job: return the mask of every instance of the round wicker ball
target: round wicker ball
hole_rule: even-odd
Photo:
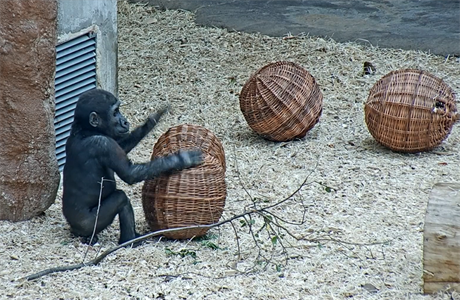
[[[430,150],[440,144],[449,134],[458,117],[454,91],[442,80],[427,72],[413,69],[404,69],[391,72],[380,79],[372,88],[364,108],[365,112],[365,119],[369,132],[378,142],[394,151],[412,153]]]
[[[306,134],[319,120],[322,110],[322,105],[323,97],[319,87],[314,78],[310,73],[300,66],[292,62],[274,62],[263,67],[250,77],[243,87],[239,97],[240,108],[249,126],[257,133],[268,140],[277,141],[286,141],[298,138],[303,138]]]
[[[218,222],[224,209],[226,194],[225,172],[226,168],[224,151],[221,143],[213,133],[204,127],[193,125],[182,125],[171,128],[159,138],[153,149],[151,160],[156,158],[174,153],[180,150],[201,149],[203,153],[204,162],[198,166],[158,177],[154,179],[145,181],[142,191],[142,200],[145,217],[152,231],[197,225],[206,225]],[[164,234],[167,238],[176,239],[186,239],[205,235],[208,229],[188,229]]]

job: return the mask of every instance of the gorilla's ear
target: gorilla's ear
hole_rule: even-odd
[[[95,128],[101,125],[101,120],[99,116],[96,112],[91,112],[89,116],[89,124]]]

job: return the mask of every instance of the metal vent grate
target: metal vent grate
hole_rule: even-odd
[[[56,153],[60,171],[62,171],[66,160],[65,149],[65,144],[69,135],[77,100],[80,94],[86,91],[96,88],[96,34],[91,32],[61,44],[56,47],[56,65],[55,88],[55,106],[56,104],[54,125],[56,134]]]

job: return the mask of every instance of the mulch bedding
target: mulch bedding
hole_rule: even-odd
[[[221,141],[225,150],[227,167],[226,178],[228,192],[223,220],[258,206],[273,205],[273,221],[268,228],[262,217],[235,220],[233,227],[227,224],[210,230],[204,239],[178,241],[155,238],[136,248],[123,248],[106,257],[99,265],[45,276],[30,282],[19,279],[47,268],[86,261],[117,244],[118,236],[118,221],[99,235],[99,244],[89,248],[71,235],[61,212],[61,190],[55,203],[42,215],[27,221],[15,223],[1,221],[2,242],[0,246],[0,292],[2,298],[35,299],[389,299],[460,299],[459,293],[445,291],[432,295],[422,295],[422,262],[424,217],[430,191],[437,182],[459,182],[459,137],[457,125],[448,138],[433,151],[415,154],[395,153],[379,145],[367,131],[363,107],[371,88],[377,80],[392,70],[407,68],[423,69],[441,78],[456,91],[460,90],[460,61],[454,57],[441,57],[422,52],[379,48],[370,44],[337,43],[332,40],[305,35],[274,37],[195,26],[193,13],[184,11],[162,11],[150,6],[119,2],[119,96],[123,103],[122,110],[134,125],[139,124],[150,114],[169,103],[172,108],[154,130],[129,156],[135,163],[148,161],[157,138],[169,128],[181,124],[195,124],[209,128]],[[324,97],[323,112],[319,123],[301,140],[279,143],[263,140],[249,128],[239,108],[239,92],[250,75],[262,66],[275,61],[293,61],[307,69],[320,85]],[[119,186],[127,192],[135,210],[138,231],[144,233],[149,231],[143,212],[141,200],[142,183],[130,186],[120,182]],[[363,75],[363,64],[366,60],[377,68],[374,75]],[[268,233],[271,229],[279,233],[278,239]],[[274,205],[293,194],[288,201]],[[255,232],[247,230],[251,224]]]

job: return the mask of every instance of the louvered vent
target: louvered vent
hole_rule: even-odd
[[[56,51],[55,101],[56,106],[54,123],[56,135],[56,153],[60,171],[62,171],[66,160],[65,149],[65,144],[69,135],[78,96],[84,92],[96,88],[96,34],[91,32],[68,41],[57,46]]]

